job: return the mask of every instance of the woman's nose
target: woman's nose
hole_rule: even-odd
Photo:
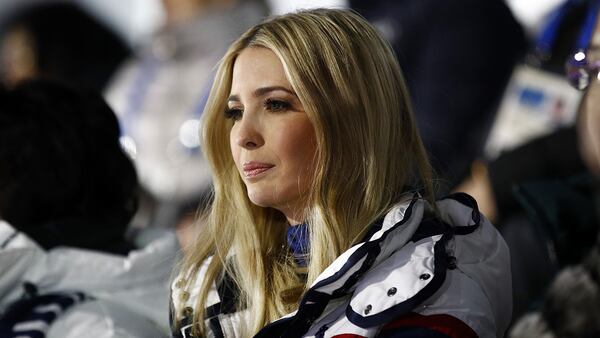
[[[255,149],[260,147],[264,144],[264,140],[260,131],[259,122],[252,114],[245,114],[234,126],[233,130],[236,143],[239,146],[246,149]]]

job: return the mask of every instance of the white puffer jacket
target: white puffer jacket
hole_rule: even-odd
[[[455,194],[437,202],[439,218],[432,213],[427,202],[415,195],[412,200],[398,204],[379,222],[373,225],[365,239],[342,254],[320,275],[303,297],[297,311],[268,325],[260,331],[256,337],[341,337],[346,335],[354,337],[377,337],[390,323],[426,328],[433,332],[445,324],[448,332],[441,330],[447,337],[503,337],[510,321],[512,310],[512,293],[510,257],[507,245],[492,224],[479,213],[475,200],[466,194]],[[210,337],[239,337],[240,320],[250,315],[247,310],[232,309],[230,302],[236,297],[223,292],[232,288],[215,287],[208,296],[206,325]],[[191,312],[199,291],[201,276],[197,285],[187,291],[182,289],[178,278],[172,283],[172,303],[176,329],[174,337],[189,337]],[[397,334],[393,337],[413,337],[414,333]],[[207,261],[198,273],[204,274]]]
[[[171,272],[179,247],[174,234],[168,234],[151,243],[141,250],[133,251],[126,257],[91,251],[69,248],[56,248],[46,252],[26,235],[17,231],[6,222],[0,221],[0,314],[5,311],[9,305],[24,296],[24,283],[32,283],[40,295],[51,293],[76,291],[83,293],[93,299],[73,306],[58,314],[57,318],[48,328],[43,323],[31,323],[22,327],[34,327],[46,332],[46,338],[117,337],[156,338],[168,336],[168,294]],[[38,311],[61,311],[56,307],[48,306]]]

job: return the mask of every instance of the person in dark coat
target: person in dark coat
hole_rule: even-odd
[[[377,26],[392,44],[406,78],[413,102],[418,126],[434,167],[439,175],[448,181],[440,189],[451,188],[463,178],[473,160],[480,156],[495,115],[497,106],[516,62],[521,58],[526,46],[524,33],[503,0],[480,1],[476,0],[422,0],[378,1],[351,0],[349,5]]]

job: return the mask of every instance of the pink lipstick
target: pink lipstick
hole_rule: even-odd
[[[250,162],[246,162],[243,164],[243,168],[244,176],[247,178],[252,178],[257,176],[265,172],[275,166],[271,164],[251,161]]]

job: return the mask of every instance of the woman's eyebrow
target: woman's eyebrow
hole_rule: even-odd
[[[269,86],[265,87],[261,87],[255,90],[254,89],[253,96],[255,97],[259,97],[264,96],[264,95],[273,91],[277,91],[279,90],[284,91],[296,97],[297,97],[296,93],[288,88],[283,86]],[[231,102],[239,102],[240,100],[239,96],[234,94],[234,95],[229,96],[228,100],[226,101]]]
[[[266,86],[268,87],[263,87],[256,89],[252,94],[256,97],[260,97],[270,92],[279,90],[284,91],[296,97],[296,93],[288,88],[283,86]]]

